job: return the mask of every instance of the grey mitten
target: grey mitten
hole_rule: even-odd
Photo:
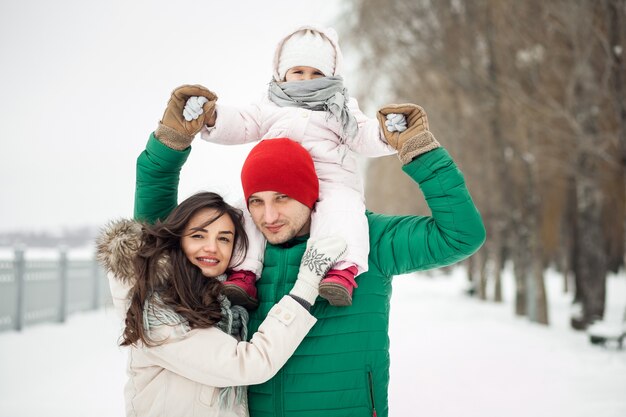
[[[293,288],[290,292],[290,295],[297,297],[307,302],[312,305],[319,294],[319,283],[323,279],[330,268],[345,256],[347,246],[345,240],[336,236],[313,240],[308,241],[306,250],[301,261],[298,277]]]

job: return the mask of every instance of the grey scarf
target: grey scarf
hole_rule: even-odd
[[[150,301],[144,309],[143,314],[144,328],[146,332],[150,332],[151,327],[165,324],[168,325],[181,325],[184,331],[187,332],[191,330],[187,321],[181,316],[163,303],[158,293],[154,293]],[[241,306],[232,306],[229,300],[225,296],[220,296],[222,320],[216,324],[219,329],[241,341],[247,341],[247,328],[249,315],[246,309]],[[226,387],[221,390],[218,400],[221,408],[231,404],[232,403],[241,404],[247,408],[246,386],[235,386],[233,387]],[[227,275],[222,275],[216,278],[223,282]]]
[[[328,111],[327,121],[333,115],[341,124],[340,141],[344,144],[346,139],[352,139],[356,135],[358,128],[356,120],[347,107],[349,97],[343,83],[343,78],[339,76],[323,77],[310,80],[278,83],[274,81],[270,82],[268,94],[270,100],[280,107],[297,107],[317,111]]]
[[[229,300],[222,295],[220,300],[222,309],[222,320],[216,325],[224,332],[231,335],[240,341],[247,341],[247,330],[249,317],[248,312],[244,307],[236,305],[232,307]],[[242,404],[247,408],[246,386],[235,386],[233,387],[227,387],[222,389],[219,395],[219,403],[222,408],[229,403],[227,402],[233,401],[237,404]]]

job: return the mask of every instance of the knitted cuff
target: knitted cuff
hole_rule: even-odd
[[[310,303],[303,299],[299,297],[292,294],[289,294],[290,298],[291,297],[300,304],[304,308],[308,311],[310,312],[312,306],[311,303]]]
[[[299,277],[296,281],[295,285],[289,293],[290,296],[294,296],[302,299],[312,305],[313,305],[315,301],[319,294],[319,289],[310,285],[310,284],[303,281],[305,280]]]
[[[183,150],[189,147],[193,139],[193,136],[189,136],[182,134],[176,130],[165,125],[160,122],[155,132],[155,137],[162,143],[166,146],[172,149],[177,150]]]
[[[405,165],[411,162],[416,157],[441,146],[439,142],[435,138],[430,131],[426,130],[407,140],[399,151],[398,156],[402,163]]]

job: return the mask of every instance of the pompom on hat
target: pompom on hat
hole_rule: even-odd
[[[277,63],[276,69],[278,78],[276,81],[283,81],[287,71],[291,68],[298,66],[306,66],[315,68],[319,70],[326,76],[332,76],[337,74],[338,48],[336,40],[337,36],[335,30],[330,28],[317,30],[315,27],[304,27],[290,34],[279,46],[276,57]]]
[[[252,194],[257,192],[272,191],[285,194],[312,209],[319,196],[319,180],[315,171],[313,161],[307,150],[298,143],[290,139],[284,138],[273,138],[260,141],[250,152],[243,165],[241,172],[241,180],[246,202]]]

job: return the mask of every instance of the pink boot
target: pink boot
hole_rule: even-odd
[[[245,270],[241,270],[237,271],[232,271],[225,282],[223,283],[224,287],[223,292],[226,297],[230,300],[231,304],[243,306],[247,309],[256,309],[259,304],[257,296],[256,280],[256,276],[253,272]]]
[[[355,277],[358,271],[357,267],[354,265],[342,270],[333,269],[329,270],[325,277],[321,282],[319,286],[319,295],[323,298],[327,299],[330,304],[334,306],[350,306],[352,303],[352,297],[353,289],[357,287]]]

